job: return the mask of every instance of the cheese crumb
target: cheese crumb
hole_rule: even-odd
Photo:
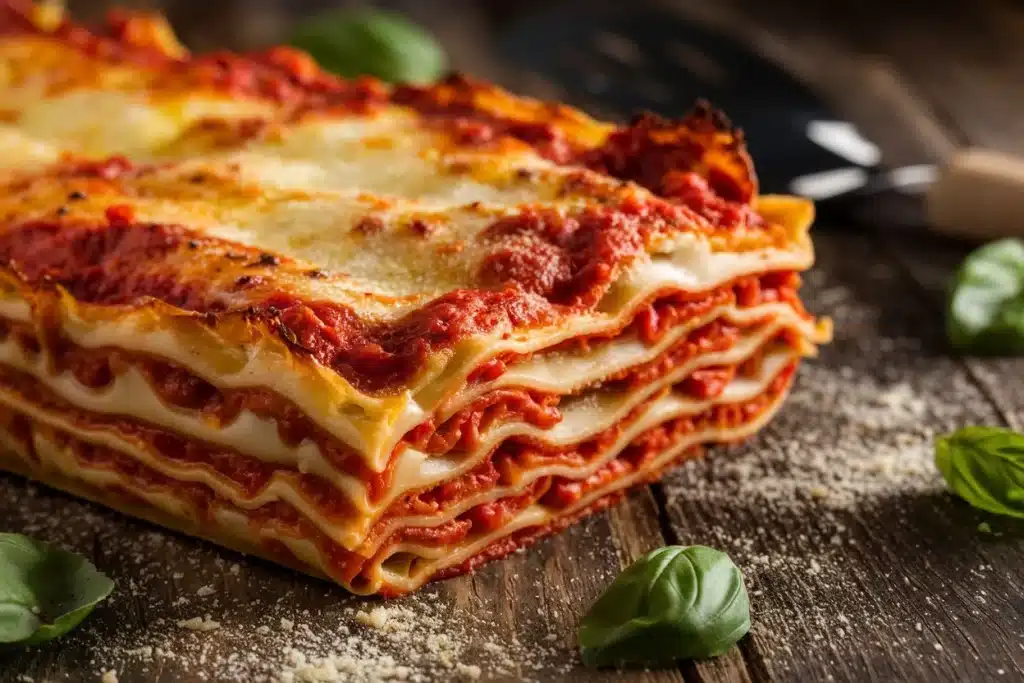
[[[294,627],[294,621],[282,617],[280,620],[280,628],[285,631],[292,631]]]
[[[205,585],[197,590],[197,595],[200,597],[206,597],[211,595],[216,592],[212,586],[208,585]]]
[[[101,679],[101,683],[119,683],[118,676],[116,670],[105,670],[102,674]]]
[[[213,620],[210,615],[205,615],[205,618],[195,617],[190,619],[177,621],[177,625],[182,628],[185,628],[190,630],[203,632],[215,630],[220,628],[220,623]]]
[[[456,665],[456,671],[462,679],[475,681],[479,679],[482,673],[482,671],[480,667],[476,665],[467,665],[460,663]]]
[[[368,613],[361,610],[355,614],[356,621],[363,625],[378,629],[384,628],[390,617],[388,610],[382,607],[376,607]]]

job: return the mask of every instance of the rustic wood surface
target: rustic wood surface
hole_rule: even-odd
[[[834,317],[837,339],[803,369],[790,403],[760,438],[674,472],[663,483],[634,493],[627,502],[475,574],[429,586],[415,604],[432,601],[455,621],[472,620],[472,636],[460,661],[481,666],[481,680],[754,682],[783,681],[1024,681],[1024,526],[981,514],[946,494],[927,463],[932,436],[967,423],[1024,426],[1024,360],[965,360],[952,356],[943,343],[942,302],[945,279],[967,250],[965,245],[876,227],[822,224],[817,227],[818,265],[807,277],[806,299],[811,310]],[[974,143],[1024,153],[1024,10],[1010,2],[770,2],[689,0],[668,5],[739,35],[805,79],[882,144],[891,164],[938,160],[959,144]],[[0,681],[98,680],[102,669],[116,668],[120,682],[247,680],[222,668],[195,665],[196,657],[127,658],[113,645],[145,644],[180,620],[208,613],[223,624],[217,631],[171,635],[171,644],[220,663],[237,651],[263,653],[277,645],[255,629],[273,619],[331,623],[368,604],[327,585],[9,478],[0,479],[0,525],[82,550],[118,581],[118,591],[77,632],[44,647],[0,652]],[[748,577],[755,628],[732,652],[714,661],[682,664],[676,671],[594,672],[579,666],[574,649],[576,622],[586,607],[621,567],[651,548],[675,542],[719,545],[734,555]],[[558,97],[553,86],[508,68],[488,47],[489,22],[507,16],[513,3],[392,2],[428,25],[446,42],[456,66],[521,90]],[[198,48],[253,45],[278,39],[288,15],[323,2],[138,2],[126,4],[167,8],[187,42]],[[495,667],[481,645],[489,640],[544,655]],[[96,15],[102,2],[70,2],[83,15]],[[844,464],[863,463],[863,476],[845,471]],[[213,587],[212,597],[195,597],[203,586]]]

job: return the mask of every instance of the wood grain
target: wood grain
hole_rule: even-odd
[[[622,505],[475,574],[428,587],[415,604],[432,604],[473,630],[463,661],[481,663],[487,681],[686,681],[690,683],[763,683],[778,681],[1024,681],[1024,528],[977,512],[946,494],[934,472],[922,467],[932,435],[965,424],[1024,424],[1024,360],[954,358],[943,343],[942,305],[945,282],[968,246],[887,229],[892,207],[875,206],[876,226],[820,224],[816,234],[820,262],[806,284],[811,309],[835,317],[837,341],[804,370],[791,402],[760,438],[674,472],[660,485],[636,492]],[[667,1],[659,3],[738,35],[803,78],[880,143],[890,164],[937,161],[964,142],[1023,152],[1024,10],[1008,1],[835,2]],[[194,662],[204,653],[211,664],[241,652],[264,654],[278,642],[253,630],[284,618],[327,624],[352,621],[344,610],[377,604],[342,594],[329,586],[8,478],[0,478],[0,518],[5,526],[80,550],[118,580],[118,591],[76,633],[44,647],[0,652],[0,680],[98,680],[100,670],[115,662],[121,682],[246,680]],[[574,647],[577,620],[605,584],[629,561],[664,543],[706,543],[727,549],[747,573],[756,625],[751,635],[724,657],[664,671],[592,672],[579,666]],[[434,30],[445,42],[456,66],[536,95],[559,98],[559,88],[501,63],[491,48],[491,22],[509,20],[523,3],[389,2]],[[112,3],[167,8],[189,45],[249,47],[282,38],[290,16],[327,2],[79,2],[70,5],[93,17]],[[870,478],[810,466],[816,454],[886,468],[901,486],[859,491]],[[117,653],[162,640],[185,656],[144,661]],[[178,620],[208,613],[223,623],[221,630],[198,635],[175,627]],[[491,640],[523,656],[500,668],[481,648]],[[979,522],[989,523],[995,534],[980,533]]]
[[[995,679],[1000,669],[1024,676],[1024,660],[1019,649],[1024,578],[1019,563],[1001,564],[1022,551],[1020,540],[990,539],[976,530],[983,517],[942,492],[937,478],[931,487],[925,478],[902,491],[897,481],[885,496],[873,495],[833,509],[829,500],[762,500],[757,486],[714,506],[689,494],[695,480],[711,475],[730,457],[748,461],[774,457],[772,451],[785,446],[801,462],[806,451],[838,452],[873,467],[873,448],[893,454],[893,469],[903,467],[902,458],[929,446],[931,435],[960,425],[999,423],[1000,416],[960,363],[931,341],[941,337],[941,322],[900,266],[876,258],[882,246],[873,240],[838,232],[819,234],[819,276],[808,293],[812,309],[831,299],[837,334],[777,420],[738,453],[685,468],[665,479],[667,511],[681,541],[709,540],[718,545],[745,539],[734,554],[760,594],[753,601],[758,623],[751,646],[762,656],[772,680],[947,681]],[[875,420],[865,382],[882,394],[897,387],[915,413],[909,421]],[[836,292],[844,293],[844,302],[836,305]],[[991,575],[980,566],[998,567]]]

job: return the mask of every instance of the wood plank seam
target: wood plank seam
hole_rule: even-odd
[[[742,673],[753,683],[769,683],[773,680],[769,673],[763,658],[756,645],[756,637],[752,630],[737,646],[740,652],[743,669]],[[650,490],[656,504],[659,529],[667,544],[674,545],[682,543],[679,535],[673,527],[668,513],[667,496],[662,483],[657,482],[650,485]],[[712,683],[703,674],[701,665],[697,663],[680,663],[679,671],[686,683]],[[713,453],[703,457],[714,457]]]

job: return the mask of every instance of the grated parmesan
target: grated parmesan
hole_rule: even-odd
[[[190,619],[178,621],[177,624],[180,627],[195,631],[203,632],[216,630],[220,628],[220,623],[212,619],[208,613],[205,617],[194,617]]]

